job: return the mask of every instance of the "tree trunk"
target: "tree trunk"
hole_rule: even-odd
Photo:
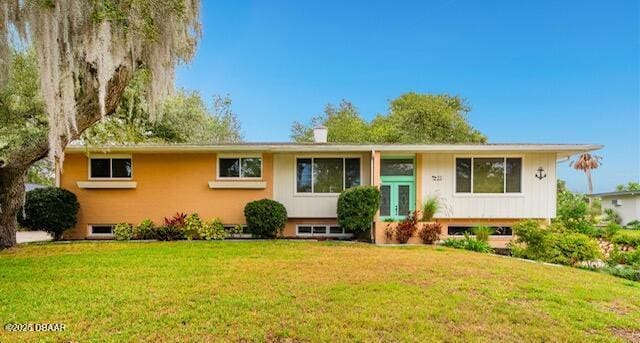
[[[33,164],[47,155],[49,148],[47,138],[47,132],[40,132],[40,138],[26,146],[15,149],[4,160],[0,160],[0,249],[11,247],[16,244],[17,215],[23,201],[25,192],[24,179],[28,170]],[[98,100],[98,93],[96,71],[88,64],[83,74],[88,77],[81,78],[83,91],[76,100],[77,114],[76,118],[78,131],[70,137],[64,137],[63,142],[64,147],[73,139],[78,139],[83,132],[102,118]],[[126,87],[132,77],[129,69],[121,66],[115,72],[108,85],[105,103],[106,116],[114,113]]]
[[[10,247],[16,244],[16,230],[17,226],[16,217],[21,206],[25,191],[24,184],[24,178],[25,174],[22,170],[14,169],[4,168],[0,170],[0,188],[3,192],[0,192],[0,249]]]

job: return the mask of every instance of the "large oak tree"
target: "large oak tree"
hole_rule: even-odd
[[[152,109],[172,90],[175,66],[192,58],[200,35],[199,0],[161,0],[157,1],[109,0],[80,1],[74,0],[6,0],[0,5],[0,91],[6,95],[0,116],[0,228],[0,248],[13,246],[16,242],[16,215],[24,197],[24,178],[30,166],[46,156],[59,165],[63,163],[65,146],[102,118],[114,113],[136,69],[144,67],[150,71],[148,101]],[[27,47],[35,54],[39,88],[35,90],[6,90],[16,84],[9,72],[16,62],[16,52]],[[18,96],[27,91],[37,92],[42,101],[45,117],[37,116],[36,109],[24,108]]]

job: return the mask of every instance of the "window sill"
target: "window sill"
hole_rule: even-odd
[[[454,193],[454,197],[459,198],[520,198],[525,197],[525,193]]]
[[[137,188],[137,182],[133,181],[78,181],[77,184],[78,187],[84,189],[133,189]]]
[[[267,187],[267,183],[264,181],[223,181],[225,182],[217,181],[208,181],[208,185],[210,189],[264,189]]]

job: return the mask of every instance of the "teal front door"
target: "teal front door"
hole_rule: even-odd
[[[404,219],[410,212],[415,210],[415,176],[414,159],[407,157],[383,157],[381,161],[381,198],[380,215],[381,219],[400,220]]]
[[[409,213],[415,209],[415,200],[414,183],[405,181],[393,181],[391,182],[383,182],[381,186],[381,199],[380,216],[384,219],[400,220],[405,218]]]

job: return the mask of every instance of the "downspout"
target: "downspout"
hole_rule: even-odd
[[[370,170],[370,184],[374,186],[374,179],[375,171],[374,173],[375,161],[375,149],[371,149]],[[371,224],[370,234],[371,236],[371,242],[376,245],[375,238],[375,222],[376,216],[374,214],[374,220]]]

